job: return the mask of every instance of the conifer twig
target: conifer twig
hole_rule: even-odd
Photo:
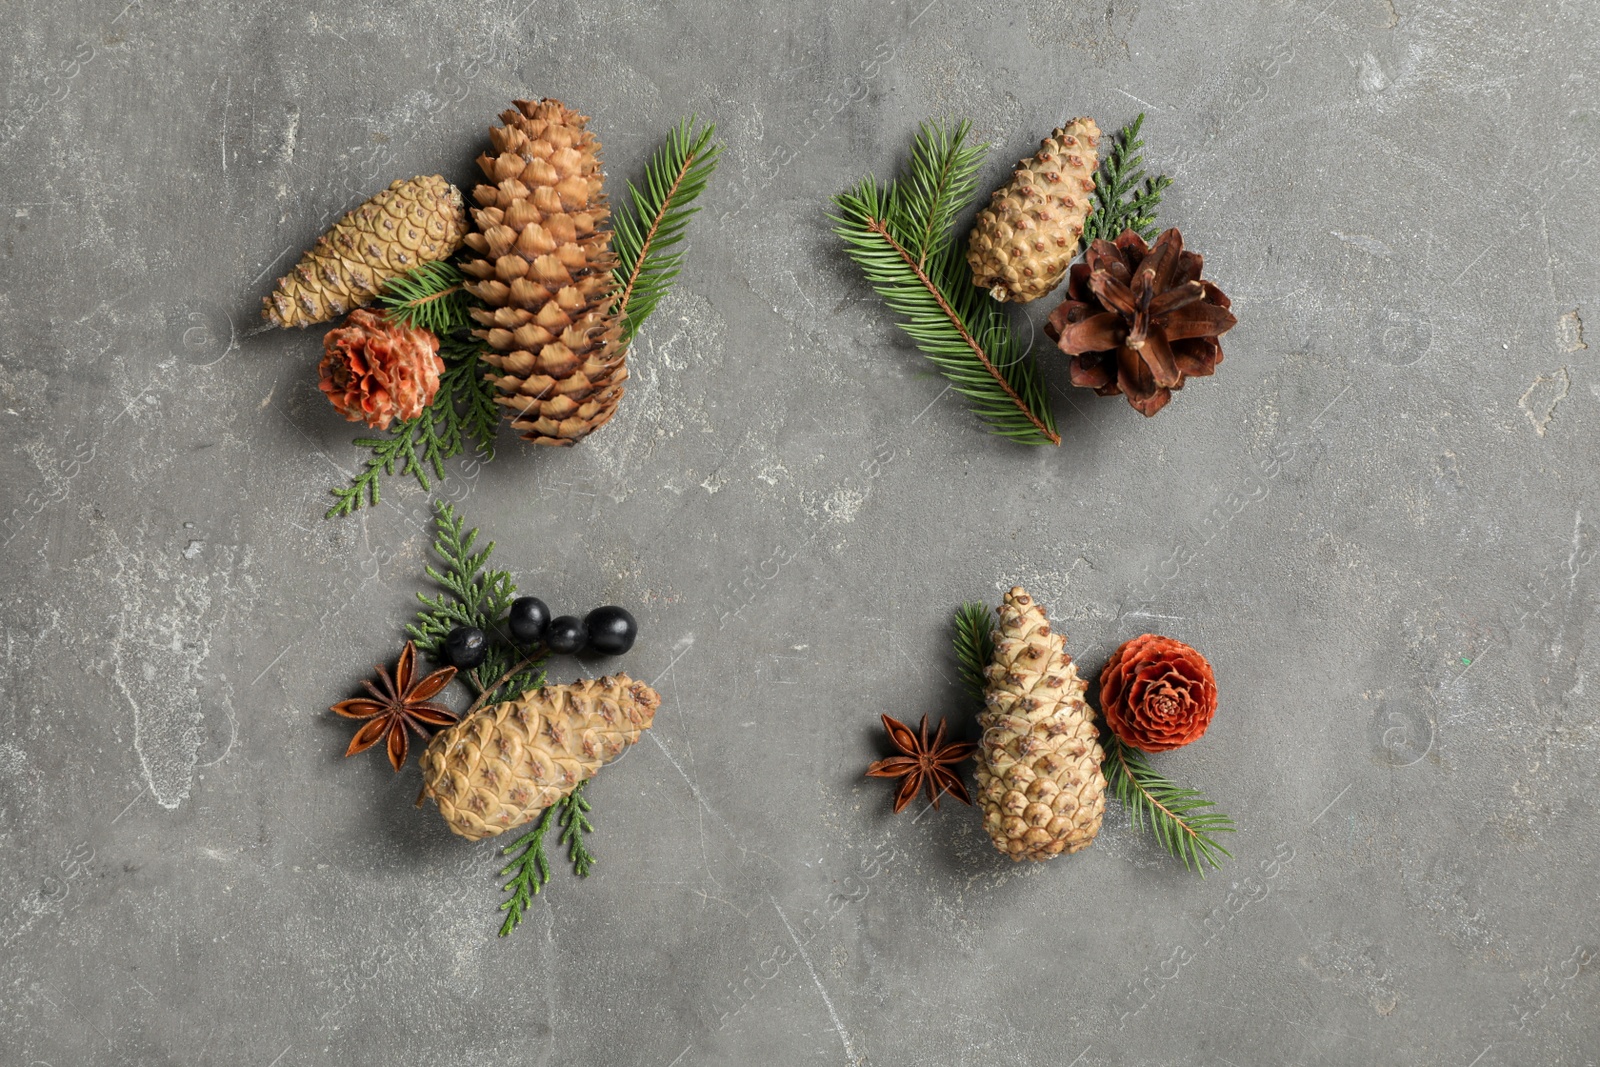
[[[434,594],[417,593],[423,608],[405,630],[419,650],[437,658],[447,636],[459,626],[479,628],[490,638],[483,664],[459,676],[481,695],[474,707],[496,702],[538,686],[543,678],[543,650],[525,658],[508,638],[503,620],[518,592],[510,573],[487,565],[495,543],[476,549],[478,529],[465,530],[464,521],[449,503],[436,502],[434,552],[443,567],[428,564],[426,572],[444,591]]]
[[[963,682],[976,703],[983,704],[987,685],[985,670],[992,659],[994,650],[993,633],[995,622],[993,613],[987,605],[969,601],[958,609],[955,621],[955,645],[957,662]]]
[[[553,823],[560,827],[558,843],[567,846],[568,857],[578,877],[588,877],[596,858],[587,850],[583,837],[594,829],[586,816],[591,806],[583,794],[587,782],[583,782],[565,797],[546,808],[532,828],[499,852],[503,856],[518,853],[500,872],[501,877],[511,875],[511,880],[502,888],[513,895],[500,905],[500,910],[508,912],[499,932],[499,937],[506,937],[521,923],[526,910],[550,878],[549,862],[544,847],[545,836]]]
[[[1148,242],[1156,236],[1155,214],[1163,193],[1172,183],[1172,179],[1163,174],[1146,178],[1140,149],[1145,145],[1140,135],[1145,115],[1141,113],[1115,135],[1096,176],[1095,207],[1086,220],[1081,246],[1086,248],[1096,239],[1113,240],[1126,230],[1132,229]]]
[[[613,274],[619,293],[616,304],[623,316],[623,343],[629,343],[665,294],[681,270],[684,252],[672,250],[684,240],[690,218],[700,209],[692,204],[705,189],[716,164],[722,146],[712,142],[715,124],[697,130],[697,118],[690,115],[673,128],[647,164],[643,188],[628,183],[628,199],[614,216],[612,248],[618,261]]]
[[[464,275],[452,262],[440,260],[424,264],[386,282],[377,302],[389,318],[415,328],[426,329],[442,337],[451,331],[465,326],[468,322],[466,295],[463,289]]]
[[[924,122],[920,129],[906,170],[895,180],[883,185],[870,176],[833,200],[837,213],[829,216],[848,253],[892,311],[902,317],[900,326],[968,402],[990,431],[1023,444],[1059,444],[1045,386],[1035,361],[1014,335],[1005,307],[973,284],[963,244],[953,233],[954,219],[972,200],[986,146],[965,144],[970,124],[962,121],[954,128]]]
[[[378,302],[389,317],[411,326],[430,330],[441,338],[440,355],[446,365],[436,397],[418,416],[396,423],[386,436],[357,437],[353,444],[372,451],[348,486],[332,489],[336,501],[324,517],[339,517],[379,503],[381,476],[413,476],[424,491],[431,491],[431,478],[445,478],[445,461],[463,452],[469,440],[484,459],[492,459],[500,414],[493,384],[486,380],[479,360],[482,344],[469,336],[468,300],[461,288],[462,274],[454,265],[441,261],[424,265],[386,283]]]
[[[1215,870],[1221,866],[1219,855],[1231,858],[1231,853],[1217,841],[1214,834],[1235,832],[1236,827],[1227,815],[1213,810],[1216,805],[1199,791],[1179,786],[1152,769],[1144,754],[1125,744],[1109,730],[1103,730],[1102,746],[1106,754],[1103,769],[1111,790],[1129,811],[1132,823],[1142,829],[1148,829],[1165,849],[1188,868],[1204,878],[1206,865]]]

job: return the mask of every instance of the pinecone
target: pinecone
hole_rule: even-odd
[[[1104,758],[1092,712],[1084,700],[1086,685],[1063,649],[1063,637],[1052,632],[1045,611],[1019,586],[1007,593],[1000,606],[994,657],[987,670],[986,708],[979,720],[984,732],[978,752],[977,785],[985,826],[997,848],[1014,859],[1042,860],[1088,847],[1098,833],[1104,813],[1106,781],[1100,768]]]
[[[468,226],[461,193],[439,175],[397,181],[347,214],[315,243],[290,273],[279,280],[274,292],[263,300],[263,318],[281,327],[301,326],[328,321],[354,309],[372,304],[385,282],[426,263],[447,258],[460,247]]]
[[[1073,384],[1094,389],[1102,396],[1125,394],[1130,404],[1148,418],[1170,402],[1172,390],[1182,388],[1188,376],[1209,376],[1224,357],[1217,338],[1236,324],[1228,297],[1211,282],[1201,280],[1203,256],[1184,250],[1181,233],[1175,228],[1162,232],[1151,247],[1133,230],[1124,231],[1114,243],[1098,239],[1090,246],[1084,262],[1072,266],[1065,301],[1050,315],[1045,330],[1062,351],[1072,356],[1070,373]]]
[[[609,249],[611,233],[600,225],[609,217],[597,137],[585,128],[588,119],[554,99],[537,102],[519,100],[500,116],[504,125],[489,130],[495,155],[481,155],[477,163],[492,183],[474,188],[476,232],[467,236],[466,244],[483,258],[463,262],[463,271],[478,280],[465,287],[488,306],[471,312],[483,328],[475,333],[493,349],[483,359],[502,373],[490,376],[502,394],[497,399],[527,441],[566,447],[606,423],[615,411],[628,375],[612,271],[616,259]]]
[[[450,830],[473,841],[493,836],[530,821],[633,744],[652,723],[660,696],[649,686],[621,674],[530,691],[519,699],[487,707],[435,736],[421,758],[425,786],[418,802],[433,797]]]
[[[1054,130],[1031,159],[1020,160],[1009,183],[993,193],[990,205],[979,212],[968,240],[967,255],[974,283],[1000,301],[1029,302],[1047,294],[1059,284],[1075,254],[1095,186],[1099,129],[1092,118],[1082,117]]]

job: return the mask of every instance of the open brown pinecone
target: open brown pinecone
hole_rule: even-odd
[[[482,359],[493,368],[498,400],[524,439],[540,445],[569,446],[601,426],[614,414],[628,376],[613,267],[598,138],[587,127],[588,119],[554,99],[518,101],[501,115],[502,125],[489,130],[493,151],[477,159],[488,182],[473,189],[475,230],[464,242],[478,256],[461,264],[472,280],[464,287],[487,306],[471,311],[482,328],[474,333],[489,345]]]
[[[1070,267],[1067,296],[1047,321],[1046,332],[1071,359],[1072,384],[1095,389],[1102,397],[1123,394],[1134,408],[1149,417],[1168,404],[1173,389],[1181,389],[1189,376],[1210,376],[1223,357],[1218,337],[1236,324],[1228,297],[1212,283],[1201,279],[1203,256],[1184,249],[1181,234],[1175,227],[1162,232],[1151,246],[1130,229],[1113,241],[1096,240],[1083,261]]]

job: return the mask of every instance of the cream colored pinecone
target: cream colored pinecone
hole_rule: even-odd
[[[618,675],[531,690],[519,699],[487,707],[435,736],[421,758],[425,786],[418,802],[432,797],[451,831],[474,841],[496,835],[534,819],[634,743],[651,724],[660,697],[649,685]]]
[[[474,334],[488,343],[482,359],[499,373],[488,374],[500,393],[496,399],[526,441],[567,447],[606,423],[616,411],[627,375],[610,240],[598,138],[587,127],[588,119],[554,99],[518,102],[500,115],[503,125],[490,129],[493,153],[480,156],[477,163],[490,183],[474,188],[476,230],[465,242],[480,257],[462,262],[463,271],[475,280],[464,287],[487,306],[471,312],[482,328]]]
[[[1097,148],[1100,131],[1092,118],[1082,117],[1054,130],[1033,157],[1018,162],[1011,181],[993,193],[990,205],[979,212],[969,238],[967,253],[974,283],[1000,301],[1028,302],[1046,295],[1060,283],[1074,257],[1090,207],[1098,161]]]
[[[300,326],[327,321],[374,302],[385,283],[423,264],[448,258],[460,247],[468,227],[461,193],[438,174],[394,181],[387,189],[356,207],[321,237],[290,273],[279,280],[273,293],[263,300],[263,318],[281,327]]]
[[[1045,610],[1018,586],[1005,595],[1000,607],[993,660],[986,670],[986,707],[979,720],[983,730],[977,761],[978,802],[987,830],[998,849],[1014,859],[1042,860],[1088,847],[1098,833],[1104,812],[1106,783],[1101,767],[1104,757],[1091,711],[1084,698],[1086,686],[1064,649],[1062,636],[1052,632]]]

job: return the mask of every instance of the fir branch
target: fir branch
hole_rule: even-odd
[[[464,275],[452,262],[441,260],[427,263],[385,283],[377,302],[389,318],[412,327],[426,329],[441,337],[451,332],[472,325],[468,313],[467,295],[463,288]]]
[[[619,262],[612,273],[620,293],[617,304],[623,311],[623,343],[629,343],[679,275],[685,252],[671,250],[683,242],[690,217],[700,209],[691,204],[703,192],[716,165],[721,146],[712,142],[715,124],[696,131],[697,117],[689,116],[672,129],[647,164],[643,189],[629,182],[627,202],[614,216],[612,246]]]
[[[546,808],[531,830],[500,851],[502,855],[519,854],[499,872],[502,877],[510,875],[512,879],[502,887],[513,895],[499,906],[508,913],[499,931],[499,937],[508,936],[521,922],[527,909],[551,877],[543,839],[553,823],[561,827],[557,843],[567,846],[569,859],[578,877],[588,877],[596,858],[585,847],[582,836],[594,829],[586,817],[591,805],[583,795],[586,782],[579,784],[572,793]]]
[[[1112,792],[1129,811],[1133,826],[1150,831],[1166,851],[1203,878],[1206,864],[1216,870],[1222,865],[1218,855],[1231,858],[1231,853],[1216,840],[1215,834],[1235,832],[1236,827],[1229,816],[1214,810],[1215,805],[1198,790],[1181,787],[1154,770],[1142,753],[1125,744],[1108,730],[1104,730],[1102,743],[1106,756],[1103,769]]]
[[[1147,179],[1139,150],[1145,145],[1139,135],[1145,115],[1141,114],[1113,138],[1111,146],[1100,166],[1094,196],[1097,205],[1086,221],[1083,236],[1084,249],[1096,239],[1113,240],[1126,230],[1132,229],[1148,242],[1156,236],[1155,214],[1163,193],[1172,183],[1172,179],[1163,174]]]
[[[973,284],[963,244],[953,233],[955,217],[970,203],[987,145],[966,146],[970,123],[963,121],[955,127],[922,123],[905,173],[883,186],[870,176],[833,201],[838,214],[829,216],[848,253],[892,311],[904,318],[900,325],[994,433],[1024,444],[1060,444],[1043,379],[1033,358],[1015,336],[1005,307]]]
[[[959,608],[955,617],[955,650],[962,680],[976,702],[982,705],[987,684],[984,670],[993,658],[994,647],[993,634],[995,620],[991,609],[986,604],[967,602]]]

